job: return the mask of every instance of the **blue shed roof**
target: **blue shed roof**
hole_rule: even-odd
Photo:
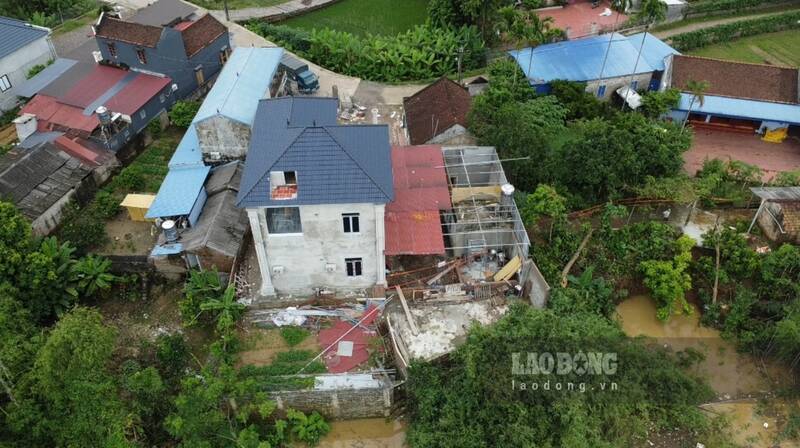
[[[199,195],[210,169],[207,165],[170,169],[163,182],[156,197],[150,207],[146,215],[147,218],[154,218],[186,215],[190,213]]]
[[[233,52],[220,73],[193,121],[197,122],[218,114],[248,125],[252,125],[258,104],[257,100],[263,98],[268,90],[276,71],[283,52],[282,48],[237,47]]]
[[[658,71],[663,71],[666,69],[665,64],[666,57],[673,54],[680,54],[679,52],[655,36],[646,32],[629,35],[627,38],[637,51],[642,47],[642,53],[641,57],[645,59],[649,65]]]
[[[237,206],[284,206],[318,204],[364,203],[388,203],[394,198],[388,129],[387,125],[336,125],[336,100],[328,98],[288,97],[271,100],[262,100],[259,104],[241,186],[237,199]],[[269,171],[293,171],[297,173],[298,191],[296,199],[274,200],[270,198]]]
[[[693,113],[702,113],[720,116],[743,118],[762,121],[770,121],[800,125],[800,104],[789,104],[715,96],[705,95],[702,107],[696,100],[691,109]],[[681,93],[681,98],[677,110],[688,111],[692,98],[692,94]]]
[[[169,163],[169,168],[172,169],[190,166],[194,166],[203,165],[202,152],[199,146],[199,140],[193,123],[191,123],[176,149]]]
[[[637,64],[638,50],[627,37],[617,33],[613,33],[550,44],[508,52],[516,60],[532,84],[541,84],[556,80],[564,80],[581,82],[652,72],[657,70],[648,63],[648,57],[641,57]]]
[[[19,20],[0,16],[0,58],[5,57],[32,42],[49,34],[49,30],[41,27],[35,26]]]

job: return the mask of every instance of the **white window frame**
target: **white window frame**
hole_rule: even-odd
[[[0,91],[5,92],[9,90],[13,87],[9,79],[7,74],[3,74],[5,75],[0,76]]]
[[[360,234],[360,213],[343,213],[342,215],[343,233],[348,234]],[[356,230],[353,230],[355,226]]]
[[[363,276],[363,258],[359,257],[354,257],[350,258],[345,258],[345,272],[348,277],[359,277]]]

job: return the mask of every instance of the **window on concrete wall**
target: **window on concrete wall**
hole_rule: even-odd
[[[299,207],[281,207],[277,208],[267,208],[266,211],[268,230],[270,234],[293,234],[302,233],[302,228],[299,211]]]
[[[597,96],[601,98],[605,96],[606,88],[606,86],[604,85],[600,85],[597,92]]]
[[[205,78],[204,79],[204,74],[202,68],[202,66],[197,66],[195,69],[195,75],[198,86],[204,84]]]
[[[636,90],[638,89],[638,80],[633,80],[631,83],[631,89],[635,91]]]
[[[146,56],[145,51],[144,49],[138,49],[137,48],[136,53],[138,59],[141,64],[147,64],[147,60]]]
[[[112,58],[117,58],[117,52],[116,45],[113,43],[107,43],[107,47],[110,55]]]
[[[342,214],[343,228],[344,233],[360,233],[359,213],[346,213]]]
[[[362,275],[362,258],[346,258],[345,260],[347,276],[351,277],[360,276]]]
[[[0,91],[4,92],[10,89],[11,89],[12,86],[7,75],[4,75],[0,77]]]

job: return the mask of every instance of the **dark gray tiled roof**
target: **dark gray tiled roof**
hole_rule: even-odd
[[[25,22],[10,18],[0,16],[0,59],[12,53],[30,43],[40,38],[47,36],[49,32],[41,28],[35,27]]]
[[[60,150],[51,143],[44,143],[32,149],[16,148],[0,158],[0,197],[11,200],[25,216],[32,220],[37,218],[72,189],[78,187],[91,172],[90,168],[86,167],[77,159]]]
[[[139,10],[128,21],[145,25],[160,26],[164,26],[170,24],[177,19],[179,20],[188,18],[196,12],[197,8],[179,0],[159,0]]]
[[[262,100],[257,111],[241,189],[237,198],[239,207],[356,203],[388,203],[394,198],[388,129],[385,125],[336,125],[336,99],[303,97]],[[297,172],[298,194],[295,200],[272,200],[270,196],[269,171],[293,171]]]

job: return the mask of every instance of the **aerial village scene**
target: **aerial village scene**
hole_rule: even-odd
[[[367,448],[505,447],[578,448],[800,448],[800,0],[18,0],[0,0],[0,448],[265,448],[294,447]]]

